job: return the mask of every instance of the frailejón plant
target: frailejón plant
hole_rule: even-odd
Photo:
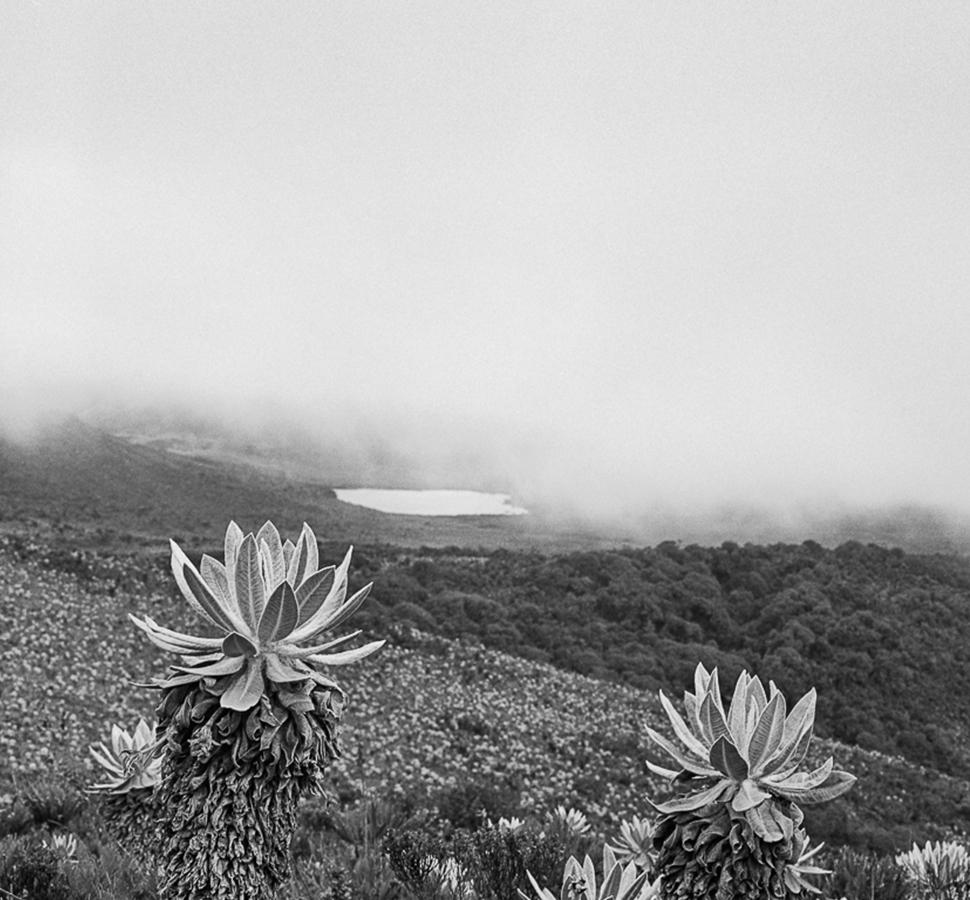
[[[159,779],[162,761],[152,755],[156,739],[154,722],[151,726],[142,717],[131,734],[116,725],[112,726],[110,747],[103,742],[91,746],[90,754],[107,772],[108,780],[91,786],[90,791],[118,795],[138,790],[153,790]]]
[[[558,805],[550,815],[550,825],[556,830],[566,835],[571,835],[577,837],[582,837],[590,833],[590,825],[585,814],[573,808],[568,809],[562,805]]]
[[[630,820],[621,821],[620,833],[610,846],[619,861],[624,864],[632,862],[641,870],[652,870],[655,854],[653,847],[653,839],[654,831],[653,824],[645,818],[635,816]]]
[[[588,854],[581,865],[575,857],[570,857],[565,866],[559,900],[650,900],[659,896],[659,880],[651,884],[645,871],[639,871],[634,863],[629,863],[624,868],[608,845],[603,852],[603,878],[598,882],[595,867]],[[558,900],[550,890],[539,885],[529,871],[527,877],[536,894],[536,898],[531,898],[524,891],[518,891],[521,900]]]
[[[216,637],[201,637],[170,630],[148,618],[130,617],[157,647],[180,655],[182,664],[172,666],[169,676],[156,682],[163,692],[157,709],[159,734],[163,737],[165,760],[158,790],[160,806],[166,811],[160,834],[161,894],[167,900],[263,900],[289,877],[289,850],[299,796],[320,789],[324,770],[338,753],[337,726],[345,698],[340,687],[320,669],[357,662],[382,647],[383,640],[335,653],[332,649],[360,632],[315,643],[345,622],[367,598],[370,584],[347,599],[350,550],[339,567],[320,567],[314,532],[305,524],[297,542],[283,541],[271,521],[246,536],[233,521],[226,531],[224,563],[205,555],[198,570],[172,541],[172,571],[189,605],[221,633]]]
[[[832,758],[811,772],[799,771],[807,753],[813,732],[816,698],[813,688],[788,713],[785,698],[772,682],[766,692],[759,678],[741,672],[728,710],[723,706],[716,668],[710,673],[699,663],[695,672],[694,693],[685,692],[686,721],[661,691],[660,699],[682,748],[649,727],[648,736],[676,761],[678,770],[647,763],[652,771],[687,788],[679,797],[654,805],[662,815],[656,826],[654,842],[664,898],[746,898],[783,897],[800,893],[804,885],[801,877],[786,877],[786,871],[799,863],[805,840],[796,836],[804,817],[799,805],[821,803],[843,794],[855,781],[854,776],[833,769]]]
[[[905,873],[917,898],[960,897],[970,896],[970,855],[965,847],[955,842],[927,842],[922,849],[915,843],[911,850],[897,855],[895,860]]]
[[[793,836],[793,853],[794,861],[786,865],[784,869],[784,876],[785,884],[791,894],[798,894],[803,890],[812,893],[821,893],[820,889],[807,878],[811,877],[830,875],[832,871],[815,865],[814,859],[825,844],[820,843],[811,849],[807,833],[804,829],[798,828]]]
[[[154,756],[156,741],[155,725],[140,719],[131,734],[116,725],[112,726],[110,746],[103,742],[91,746],[90,755],[105,770],[106,780],[91,786],[88,792],[100,794],[100,810],[113,837],[140,862],[147,862],[151,855],[152,834],[156,821],[156,812],[153,792],[160,778],[162,760]]]

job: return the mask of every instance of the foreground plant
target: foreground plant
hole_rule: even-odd
[[[931,842],[927,841],[923,849],[914,844],[911,850],[896,856],[896,862],[904,871],[918,898],[942,898],[946,900],[970,897],[970,855],[965,847],[954,842]]]
[[[633,863],[641,870],[651,870],[654,864],[655,852],[653,848],[654,827],[648,819],[635,816],[630,820],[621,821],[620,833],[610,846],[620,863]]]
[[[333,648],[359,635],[359,631],[320,643],[313,643],[345,622],[367,598],[371,584],[347,598],[350,549],[339,567],[320,567],[314,532],[305,524],[297,542],[283,542],[276,527],[269,521],[255,534],[245,534],[233,521],[226,531],[224,564],[206,554],[198,570],[172,541],[172,572],[189,605],[222,633],[220,637],[200,637],[163,628],[148,617],[131,619],[157,647],[180,655],[183,664],[172,666],[169,676],[156,682],[163,692],[157,709],[159,733],[164,741],[165,762],[158,790],[160,806],[168,812],[160,827],[161,896],[171,900],[265,900],[289,877],[289,849],[299,797],[320,790],[326,766],[338,755],[337,727],[345,699],[341,688],[320,669],[357,662],[382,647],[383,641],[332,653]]]
[[[828,895],[833,898],[875,898],[882,900],[911,900],[911,892],[905,875],[890,856],[882,856],[869,852],[861,852],[844,846],[832,859],[832,876],[828,882]]]
[[[771,681],[767,694],[760,680],[742,671],[728,710],[723,706],[716,668],[710,673],[699,663],[695,672],[695,690],[684,694],[687,722],[663,693],[659,697],[683,749],[648,727],[646,732],[680,767],[674,770],[647,763],[652,771],[686,788],[686,792],[670,801],[652,804],[662,815],[655,828],[654,845],[658,852],[657,867],[663,878],[662,897],[711,899],[785,897],[815,890],[803,876],[817,874],[805,853],[807,843],[800,804],[818,804],[843,794],[855,781],[854,776],[834,769],[832,758],[811,772],[798,771],[807,754],[813,733],[816,698],[814,688],[788,712],[784,696]]]
[[[645,871],[639,870],[632,861],[624,867],[608,845],[603,850],[603,878],[598,882],[595,867],[588,854],[582,864],[574,857],[570,857],[565,866],[559,899],[548,889],[540,886],[530,871],[527,877],[536,894],[536,898],[531,898],[524,891],[518,891],[521,900],[589,900],[651,900],[659,896],[659,880],[651,884]]]
[[[106,780],[91,786],[88,792],[100,794],[99,805],[111,835],[140,862],[148,862],[151,856],[152,834],[155,828],[157,812],[154,796],[154,790],[160,779],[162,760],[153,756],[157,742],[155,726],[141,718],[131,734],[116,725],[112,727],[110,746],[102,742],[89,748],[92,758],[106,771]]]

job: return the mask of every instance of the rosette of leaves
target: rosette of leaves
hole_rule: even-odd
[[[659,896],[659,880],[650,884],[646,872],[638,869],[632,862],[624,866],[616,857],[611,848],[607,844],[603,852],[602,878],[598,880],[594,864],[587,854],[582,864],[574,857],[570,857],[564,868],[562,884],[558,900],[652,900]],[[517,891],[521,900],[557,900],[552,891],[539,885],[530,871],[527,876],[536,896],[532,898],[521,890]]]
[[[804,818],[800,805],[820,803],[842,795],[855,781],[854,776],[834,769],[832,758],[810,772],[800,771],[813,735],[816,695],[813,688],[788,712],[784,696],[771,681],[767,693],[759,678],[741,672],[728,710],[723,705],[716,669],[709,673],[701,663],[695,671],[695,692],[685,692],[686,721],[661,691],[660,699],[682,748],[649,727],[648,736],[675,760],[680,769],[668,769],[648,762],[649,769],[683,788],[679,796],[653,806],[661,813],[654,839],[664,898],[781,897],[799,893],[804,884],[785,875],[802,853],[796,833]],[[694,852],[701,834],[703,852]]]
[[[653,839],[654,831],[653,824],[645,818],[635,816],[630,820],[623,820],[620,825],[620,832],[610,846],[619,861],[623,863],[633,863],[640,869],[649,871],[653,868],[655,853],[653,846]]]
[[[339,566],[320,567],[316,537],[306,524],[296,543],[283,541],[271,521],[246,536],[233,521],[226,531],[224,563],[205,554],[198,569],[172,541],[172,571],[189,605],[221,633],[217,636],[203,637],[170,630],[148,618],[130,617],[155,645],[182,658],[157,685],[163,690],[157,712],[165,759],[157,794],[165,815],[160,827],[161,894],[167,900],[247,900],[269,898],[289,876],[289,851],[298,800],[303,794],[320,791],[326,766],[338,755],[337,728],[345,697],[339,685],[322,670],[359,661],[383,646],[383,640],[335,652],[333,648],[357,636],[359,632],[324,639],[350,617],[368,597],[370,584],[347,598],[350,549]]]
[[[156,747],[156,727],[141,718],[131,734],[115,724],[112,728],[110,742],[91,745],[90,755],[105,771],[105,780],[88,788],[88,792],[100,794],[99,807],[112,836],[141,863],[147,862],[153,856],[150,848],[157,815],[154,796],[154,790],[160,779],[162,760],[153,755]]]
[[[965,847],[953,841],[932,843],[928,841],[922,849],[915,843],[911,850],[897,855],[895,861],[905,873],[918,898],[970,898],[970,854]]]

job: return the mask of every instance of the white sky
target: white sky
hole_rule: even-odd
[[[586,491],[622,503],[757,500],[927,501],[970,508],[970,3],[573,2],[83,3],[7,0],[0,29],[0,373],[7,412],[63,400],[172,398],[237,415],[275,405],[325,432],[351,427],[349,408],[380,422],[390,438],[440,460],[450,444],[485,446],[501,479],[526,492]]]

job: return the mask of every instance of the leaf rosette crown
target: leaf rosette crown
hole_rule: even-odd
[[[694,693],[684,692],[685,720],[661,690],[660,699],[682,748],[647,726],[647,735],[678,763],[679,771],[647,763],[652,772],[677,782],[701,780],[705,788],[653,806],[663,814],[698,810],[712,803],[729,803],[734,812],[743,813],[756,834],[766,841],[791,840],[801,814],[790,815],[783,800],[795,804],[818,804],[839,796],[851,787],[856,777],[833,768],[832,757],[810,772],[798,771],[807,754],[813,734],[817,694],[813,688],[788,712],[785,698],[772,681],[767,692],[759,678],[741,671],[728,710],[724,708],[716,668],[709,672],[699,663],[695,671]]]
[[[373,641],[357,648],[333,652],[333,648],[360,635],[360,630],[320,643],[312,643],[341,625],[363,604],[372,587],[370,583],[347,599],[351,547],[339,566],[320,567],[317,542],[312,529],[305,523],[297,542],[282,541],[276,526],[268,520],[256,534],[244,534],[235,521],[229,524],[225,538],[224,563],[204,554],[198,569],[173,540],[171,568],[179,588],[191,607],[223,633],[223,637],[200,637],[163,628],[150,617],[129,616],[158,648],[181,655],[183,664],[172,666],[173,673],[157,684],[165,688],[206,680],[206,686],[220,694],[220,706],[244,712],[256,705],[269,682],[280,686],[309,680],[336,691],[340,687],[318,669],[355,663],[380,649],[386,641]]]
[[[142,717],[131,734],[117,725],[112,725],[110,746],[103,742],[90,746],[90,753],[93,759],[106,770],[108,780],[91,786],[88,791],[115,794],[122,794],[141,789],[152,790],[159,780],[163,760],[153,756],[156,742],[155,723],[149,724]]]

